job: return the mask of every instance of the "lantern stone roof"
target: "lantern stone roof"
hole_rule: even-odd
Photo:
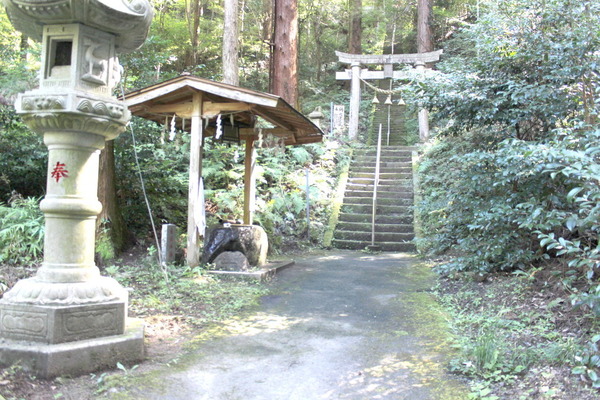
[[[116,53],[128,53],[140,47],[144,42],[148,32],[153,15],[153,9],[148,0],[2,0],[10,20],[14,27],[32,39],[41,41],[44,25],[52,25],[80,23],[115,35]]]
[[[218,115],[226,116],[228,122],[232,118],[237,126],[241,126],[240,133],[241,137],[258,136],[259,130],[283,138],[286,145],[298,145],[322,141],[323,133],[316,125],[280,97],[275,95],[243,88],[190,75],[184,75],[126,94],[124,100],[132,114],[164,125],[166,118],[176,115],[178,128],[188,129],[190,124],[184,125],[183,120],[192,118],[194,95],[201,94],[202,99],[201,116],[209,122],[214,122]],[[263,119],[275,127],[256,128],[257,116]],[[211,136],[214,132],[210,127],[204,130],[203,137]]]

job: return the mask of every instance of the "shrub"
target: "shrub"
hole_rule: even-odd
[[[39,204],[38,199],[32,198],[25,199],[16,199],[8,206],[0,204],[0,263],[22,264],[34,261],[41,257],[43,252],[44,232],[44,220],[43,215],[39,208]]]

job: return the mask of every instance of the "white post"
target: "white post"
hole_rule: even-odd
[[[427,141],[429,137],[429,129],[428,114],[428,110],[424,109],[420,109],[418,113],[418,117],[419,133],[420,141],[423,142]],[[419,71],[424,74],[425,72],[425,64],[422,62],[417,62],[415,68]]]
[[[197,207],[204,207],[204,204],[197,204],[199,194],[200,180],[202,173],[202,139],[203,135],[202,118],[202,97],[201,93],[194,93],[193,98],[193,109],[191,119],[190,159],[188,197],[187,247],[187,262],[188,266],[193,267],[198,266],[200,261],[200,253],[198,244],[199,240],[199,236],[197,228],[196,213]]]
[[[256,152],[254,148],[254,137],[249,137],[246,139],[245,152],[244,198],[244,208],[243,223],[246,225],[252,225],[254,216],[256,192],[255,174],[256,156]]]
[[[307,239],[310,240],[310,170],[307,166],[306,171],[306,211],[307,231]]]
[[[377,191],[379,183],[380,168],[381,150],[381,142],[382,126],[380,123],[379,126],[377,144],[376,161],[373,188],[372,209],[372,227],[371,246],[374,247],[375,245],[375,226],[377,210]]]
[[[358,133],[359,115],[361,94],[360,81],[360,63],[354,61],[351,65],[352,76],[351,81],[351,95],[350,102],[349,125],[349,136],[350,140],[356,140],[358,137]]]

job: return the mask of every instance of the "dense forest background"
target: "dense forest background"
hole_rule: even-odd
[[[326,115],[324,131],[328,129],[329,106],[331,102],[348,105],[349,97],[348,89],[335,80],[335,72],[346,67],[337,63],[336,50],[347,51],[358,35],[359,49],[366,53],[417,52],[417,1],[357,1],[298,1],[298,108],[306,114],[321,106]],[[186,73],[219,81],[223,79],[223,44],[225,4],[219,1],[158,0],[153,2],[155,15],[147,41],[140,50],[119,58],[124,68],[122,91],[128,92]],[[292,244],[305,235],[307,228],[304,216],[304,167],[309,168],[312,176],[311,194],[313,205],[311,240],[319,242],[327,222],[329,201],[340,169],[349,161],[344,138],[336,138],[319,145],[289,148],[285,151],[267,150],[259,152],[257,219],[275,239],[273,249],[278,248],[277,238],[287,238]],[[4,104],[1,109],[3,133],[0,140],[3,155],[0,161],[0,201],[9,202],[15,196],[40,198],[44,194],[46,153],[40,137],[23,125],[11,106],[16,94],[36,86],[40,46],[15,31],[3,13],[0,19],[2,57],[0,61],[0,93]],[[156,221],[185,225],[189,138],[187,134],[179,131],[171,141],[169,122],[161,126],[134,119],[133,124],[144,178]],[[239,2],[238,19],[239,86],[269,92],[272,82],[271,62],[274,36],[274,12],[272,1],[253,0]],[[209,143],[205,153],[204,170],[209,214],[221,218],[239,218],[241,212],[243,152],[238,148]],[[149,227],[130,136],[124,133],[114,143],[117,195],[131,237],[140,240],[146,237]],[[433,7],[434,35],[440,41],[451,34],[461,22],[475,18],[475,1],[440,1]],[[361,113],[362,142],[366,141],[370,109],[365,100]],[[107,257],[130,244],[132,240],[121,240],[114,250],[106,252]]]
[[[600,128],[598,124],[600,89],[600,3],[591,1],[555,0],[310,0],[298,0],[298,108],[306,115],[320,105],[328,118],[330,102],[348,105],[349,93],[343,83],[335,81],[335,73],[346,67],[336,62],[335,50],[371,54],[419,52],[417,36],[418,6],[431,5],[430,32],[435,48],[444,48],[444,56],[427,77],[397,84],[410,107],[430,110],[433,139],[421,146],[419,166],[420,200],[415,209],[418,231],[417,246],[421,254],[439,257],[438,271],[452,279],[465,275],[484,282],[491,274],[514,274],[541,283],[557,293],[546,309],[567,305],[584,314],[576,347],[563,336],[553,338],[577,375],[594,387],[600,387],[597,317],[600,313],[600,244]],[[21,122],[11,105],[17,93],[36,86],[40,46],[15,32],[4,14],[0,18],[0,263],[24,263],[40,259],[44,226],[36,202],[45,194],[46,152],[41,139]],[[302,241],[319,246],[326,226],[338,177],[347,164],[353,147],[367,144],[371,107],[366,94],[361,109],[360,142],[350,144],[343,135],[327,137],[323,144],[259,151],[257,220],[269,232],[274,250],[289,249]],[[135,90],[186,73],[219,81],[223,78],[224,5],[221,1],[155,0],[155,16],[147,42],[138,52],[123,56],[123,91]],[[177,131],[171,140],[168,120],[163,127],[136,119],[132,122],[148,194],[157,221],[185,225],[189,140],[186,133]],[[272,86],[273,6],[271,0],[240,0],[238,20],[239,86],[268,92]],[[207,210],[213,217],[236,218],[241,214],[243,155],[238,147],[208,142],[203,172],[206,183]],[[134,158],[131,134],[123,134],[114,142],[117,196],[131,239],[150,246],[149,225]],[[310,237],[306,238],[304,181],[307,168],[310,174],[312,203]],[[490,371],[485,362],[456,368],[481,376]],[[527,362],[517,357],[503,364],[513,376]],[[100,259],[113,259],[118,248],[99,245]]]

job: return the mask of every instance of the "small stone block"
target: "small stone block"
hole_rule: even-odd
[[[171,263],[175,261],[176,255],[176,225],[172,224],[163,224],[161,232],[161,246],[162,258],[163,262],[167,263]]]
[[[250,268],[249,262],[244,254],[238,251],[227,251],[220,254],[213,260],[216,270],[229,271],[248,271]]]

